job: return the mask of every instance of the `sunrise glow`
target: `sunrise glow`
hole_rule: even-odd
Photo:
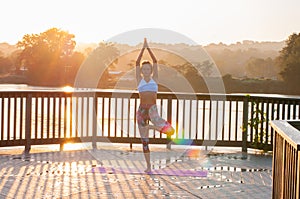
[[[248,0],[242,1],[232,0],[222,1],[218,0],[206,1],[172,1],[168,0],[164,1],[155,0],[142,2],[137,0],[129,1],[99,1],[95,0],[61,1],[56,0],[50,1],[42,1],[30,0],[26,1],[14,0],[9,1],[3,1],[1,5],[2,11],[0,12],[1,22],[0,42],[7,42],[13,45],[20,40],[26,34],[38,34],[47,30],[53,27],[68,31],[76,36],[77,43],[98,43],[124,32],[142,28],[158,28],[172,30],[185,35],[202,45],[221,42],[227,44],[234,43],[245,40],[264,41],[280,41],[284,40],[294,32],[300,32],[300,22],[299,24],[300,13],[298,10],[300,6],[300,1],[296,0],[289,0],[285,1],[277,0]]]

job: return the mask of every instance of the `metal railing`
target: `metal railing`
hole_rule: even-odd
[[[138,93],[131,91],[77,91],[69,93],[62,91],[44,91],[12,91],[0,92],[0,147],[7,146],[25,146],[25,151],[29,152],[31,145],[72,143],[91,142],[95,148],[97,142],[140,143],[140,138],[136,122],[136,111],[139,105],[139,98]],[[170,138],[153,130],[150,131],[150,143],[161,144],[166,144],[170,143],[181,144],[205,146],[228,146],[241,147],[246,152],[248,147],[265,149],[272,149],[273,141],[273,130],[269,126],[269,121],[276,119],[299,119],[300,105],[300,98],[276,96],[270,97],[240,95],[169,93],[158,93],[157,103],[161,116],[171,122],[176,130],[175,134]]]

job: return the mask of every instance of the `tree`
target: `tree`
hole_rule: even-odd
[[[296,89],[300,90],[299,89],[300,69],[300,33],[298,34],[293,33],[295,34],[290,35],[287,41],[286,42],[286,46],[280,51],[280,55],[277,59],[277,63],[279,67],[281,70],[280,74],[282,78],[290,89],[294,91]]]
[[[201,74],[205,77],[209,77],[212,73],[213,63],[208,60],[206,60],[201,63],[196,63],[194,64],[196,68],[197,67],[200,70]]]
[[[270,57],[265,59],[261,58],[251,57],[246,63],[246,67],[247,77],[254,78],[272,78],[276,77],[276,73],[273,60]]]
[[[75,51],[72,55],[68,56],[63,59],[62,60],[62,66],[64,66],[63,77],[64,75],[64,82],[62,82],[66,85],[68,85],[72,86],[76,77],[78,71],[81,65],[85,59],[85,57],[83,53],[77,52]]]
[[[0,74],[3,74],[8,73],[12,66],[12,62],[9,58],[4,56],[4,53],[0,51]]]
[[[11,52],[9,56],[10,61],[11,59],[12,65],[12,70],[16,75],[21,74],[22,74],[21,65],[19,63],[19,58],[21,51],[22,50],[16,50],[12,52]]]
[[[99,60],[103,61],[105,68],[102,75],[101,76],[98,85],[98,87],[103,88],[107,88],[110,86],[114,86],[114,85],[116,81],[115,77],[109,74],[109,69],[112,70],[110,69],[114,70],[115,68],[115,64],[119,63],[118,62],[118,58],[120,54],[119,50],[117,48],[114,43],[110,42],[106,43],[102,41],[96,49],[95,52],[97,55],[98,60]],[[113,81],[113,85],[109,85],[112,83]]]
[[[117,59],[120,53],[118,49],[116,48],[114,43],[108,42],[101,42],[95,50],[91,52],[85,61],[80,69],[78,74],[76,78],[75,87],[93,88],[97,87],[102,88],[108,88],[109,84],[109,68],[113,68],[118,59]]]
[[[65,60],[69,57],[72,56],[76,43],[74,40],[74,35],[56,28],[52,28],[40,34],[26,34],[21,41],[17,42],[17,46],[22,49],[19,60],[20,60],[20,63],[24,63],[28,71],[28,78],[31,84],[46,85],[56,85],[61,83],[64,77],[62,71],[64,71],[66,66],[63,60]]]

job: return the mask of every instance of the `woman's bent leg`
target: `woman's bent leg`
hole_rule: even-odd
[[[173,135],[175,131],[174,129],[169,122],[165,120],[160,116],[159,115],[157,110],[157,106],[155,105],[153,105],[149,110],[149,114],[151,122],[154,124],[154,128],[162,133],[167,134],[165,135],[169,136]]]

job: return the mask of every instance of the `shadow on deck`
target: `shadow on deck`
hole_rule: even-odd
[[[145,169],[144,159],[140,144],[134,145],[132,151],[127,144],[100,144],[96,150],[90,149],[85,149],[74,151],[60,151],[53,148],[53,152],[47,152],[42,148],[32,148],[32,153],[28,156],[23,155],[16,151],[14,155],[10,154],[13,149],[4,149],[0,159],[0,198],[126,198],[245,198],[271,198],[272,190],[272,156],[257,154],[250,150],[247,154],[234,149],[214,147],[209,150],[199,147],[174,147],[170,150],[160,145],[151,145],[151,161],[153,170],[162,170],[175,171],[175,173],[161,175],[130,172]],[[182,175],[183,171],[198,171],[207,172],[205,176]],[[122,169],[128,172],[111,172],[112,169]],[[95,169],[100,167],[106,168],[105,172]]]

